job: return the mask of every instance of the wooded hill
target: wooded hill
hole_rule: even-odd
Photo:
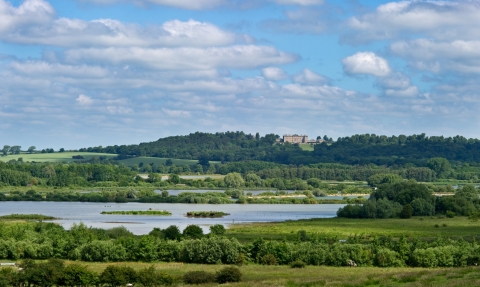
[[[428,159],[436,157],[446,158],[450,161],[480,163],[480,139],[470,139],[460,136],[453,137],[433,136],[429,137],[424,134],[407,136],[403,135],[390,137],[371,134],[356,135],[338,138],[337,142],[316,144],[313,152],[303,151],[298,145],[290,144],[276,144],[275,140],[280,136],[273,134],[268,134],[263,137],[242,132],[208,133],[197,132],[184,136],[176,136],[163,138],[153,142],[130,145],[82,148],[78,151],[112,153],[119,154],[119,159],[138,156],[191,159],[205,161],[236,162],[250,160],[256,160],[287,164],[303,165],[315,163],[339,163],[364,165],[371,163],[378,165],[404,165],[409,163],[424,167]]]

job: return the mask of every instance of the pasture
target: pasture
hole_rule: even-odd
[[[403,235],[409,238],[433,239],[439,236],[454,238],[470,238],[474,237],[480,239],[478,231],[480,227],[480,221],[476,221],[470,220],[466,217],[447,218],[442,216],[436,217],[425,216],[423,217],[414,217],[410,219],[364,219],[330,218],[312,219],[280,222],[241,224],[230,225],[227,231],[227,236],[234,237],[244,242],[253,240],[260,237],[267,239],[295,239],[298,231],[303,230],[310,234],[316,234],[319,236],[331,238],[346,239],[351,236],[360,236],[366,240],[370,240],[377,236],[389,236],[397,238]]]
[[[85,158],[83,160],[88,160],[94,157],[98,157],[103,156],[108,158],[112,158],[116,156],[116,154],[99,153],[87,152],[56,152],[54,153],[32,153],[34,154],[24,153],[13,155],[1,156],[0,161],[7,162],[13,159],[18,161],[18,158],[22,158],[24,162],[66,162],[83,161],[80,159],[74,159],[71,157],[79,155]]]
[[[477,267],[453,268],[437,268],[433,269],[421,268],[393,268],[359,267],[352,268],[346,267],[310,266],[300,269],[293,269],[288,266],[271,266],[252,264],[239,267],[243,275],[241,282],[224,284],[230,286],[261,286],[309,287],[320,286],[343,286],[347,287],[360,286],[440,286],[448,287],[452,286],[477,286],[480,279],[480,274]],[[208,265],[173,263],[153,263],[154,268],[175,277],[180,286],[199,286],[180,283],[183,275],[187,272],[200,270],[210,272],[215,272],[225,267],[221,265]],[[130,262],[120,263],[85,263],[91,270],[100,273],[109,265],[126,265],[138,270],[151,266],[152,263]],[[219,286],[215,282],[201,286]]]

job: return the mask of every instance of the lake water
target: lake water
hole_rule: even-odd
[[[227,226],[235,223],[270,222],[314,218],[321,218],[336,217],[336,212],[344,204],[317,204],[313,205],[295,204],[218,204],[214,205],[208,204],[177,204],[155,203],[113,203],[49,202],[0,202],[0,215],[19,214],[42,214],[56,217],[61,219],[54,221],[68,229],[75,223],[82,222],[88,226],[107,229],[119,226],[123,226],[135,234],[146,234],[156,227],[163,229],[171,225],[177,225],[182,231],[188,224],[196,224],[200,226],[207,232],[212,224],[223,224]],[[101,215],[101,211],[111,211],[146,210],[151,209],[171,211],[172,216],[145,216],[123,215]],[[189,211],[221,211],[231,214],[222,218],[188,218],[184,215]]]

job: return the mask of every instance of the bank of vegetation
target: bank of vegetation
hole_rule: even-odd
[[[39,214],[9,214],[11,215],[6,215],[0,216],[0,220],[53,220],[57,219],[56,217]]]
[[[147,210],[145,211],[102,211],[101,214],[116,215],[140,215],[157,216],[161,216],[172,215],[172,213],[168,211],[164,210]]]
[[[187,212],[186,215],[187,217],[202,218],[220,218],[231,214],[223,212],[217,211],[189,211],[191,212]]]

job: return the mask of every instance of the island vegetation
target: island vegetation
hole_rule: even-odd
[[[186,215],[187,217],[202,218],[220,218],[231,214],[223,212],[217,211],[189,211],[191,212],[187,212]]]
[[[101,214],[118,215],[140,215],[157,216],[172,215],[172,213],[168,211],[164,210],[148,210],[144,211],[102,211]]]
[[[52,220],[59,219],[52,216],[50,216],[39,214],[9,214],[11,215],[6,215],[0,216],[0,220]]]

